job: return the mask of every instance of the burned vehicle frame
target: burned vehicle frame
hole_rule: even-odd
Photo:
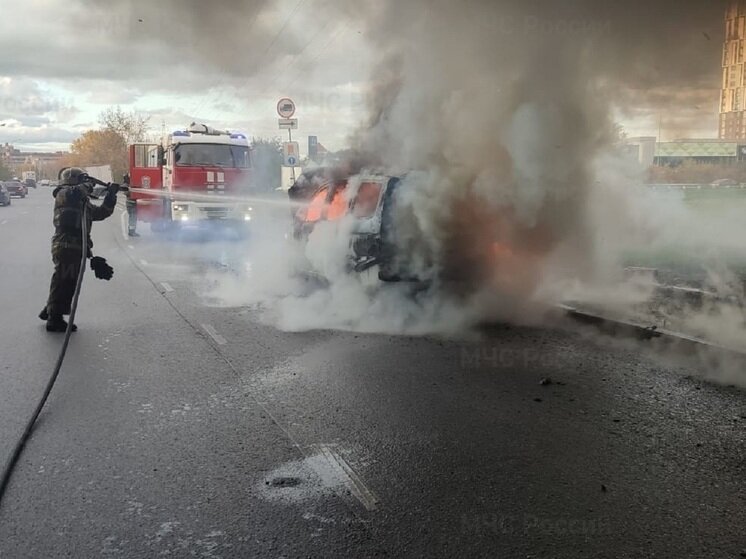
[[[378,265],[378,276],[381,281],[415,281],[419,279],[407,271],[397,254],[396,228],[393,216],[397,193],[403,183],[402,177],[373,173],[365,173],[349,176],[340,175],[337,170],[323,167],[304,172],[289,190],[289,199],[294,203],[293,216],[293,237],[304,243],[319,222],[336,221],[345,218],[351,219],[348,269],[359,273]]]

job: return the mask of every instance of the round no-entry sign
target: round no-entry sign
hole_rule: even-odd
[[[282,118],[289,119],[294,115],[295,111],[295,105],[293,101],[289,98],[281,98],[277,105],[277,111],[278,115]]]

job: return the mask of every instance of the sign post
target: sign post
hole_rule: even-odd
[[[297,129],[298,123],[298,119],[292,118],[295,113],[296,107],[292,99],[288,98],[283,98],[278,101],[277,108],[277,112],[280,118],[278,122],[280,130],[285,129],[288,131],[288,142],[283,145],[283,153],[284,165],[291,167],[291,173],[293,184],[296,179],[295,172],[295,166],[299,161],[299,154],[298,143],[292,141],[292,129]]]
[[[283,165],[295,168],[294,167],[299,163],[299,147],[298,142],[289,141],[283,143]]]

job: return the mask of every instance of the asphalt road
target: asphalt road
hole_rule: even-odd
[[[115,278],[109,283],[86,277],[74,336],[61,375],[22,458],[0,510],[0,558],[93,557],[286,557],[725,558],[746,556],[746,394],[740,389],[703,382],[696,365],[663,365],[635,346],[560,328],[499,326],[469,341],[332,331],[282,332],[266,322],[258,306],[215,304],[204,292],[216,276],[243,277],[260,236],[237,240],[124,238],[120,209],[109,221],[93,225],[96,250],[115,266]],[[4,460],[51,372],[62,337],[46,333],[36,314],[44,303],[50,273],[51,195],[42,188],[0,210],[0,282],[2,345],[0,368],[0,455]]]

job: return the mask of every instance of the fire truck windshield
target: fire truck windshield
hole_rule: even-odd
[[[211,166],[237,168],[246,168],[250,167],[250,161],[248,148],[244,146],[231,145],[225,144],[178,144],[174,150],[174,161],[177,166]]]

